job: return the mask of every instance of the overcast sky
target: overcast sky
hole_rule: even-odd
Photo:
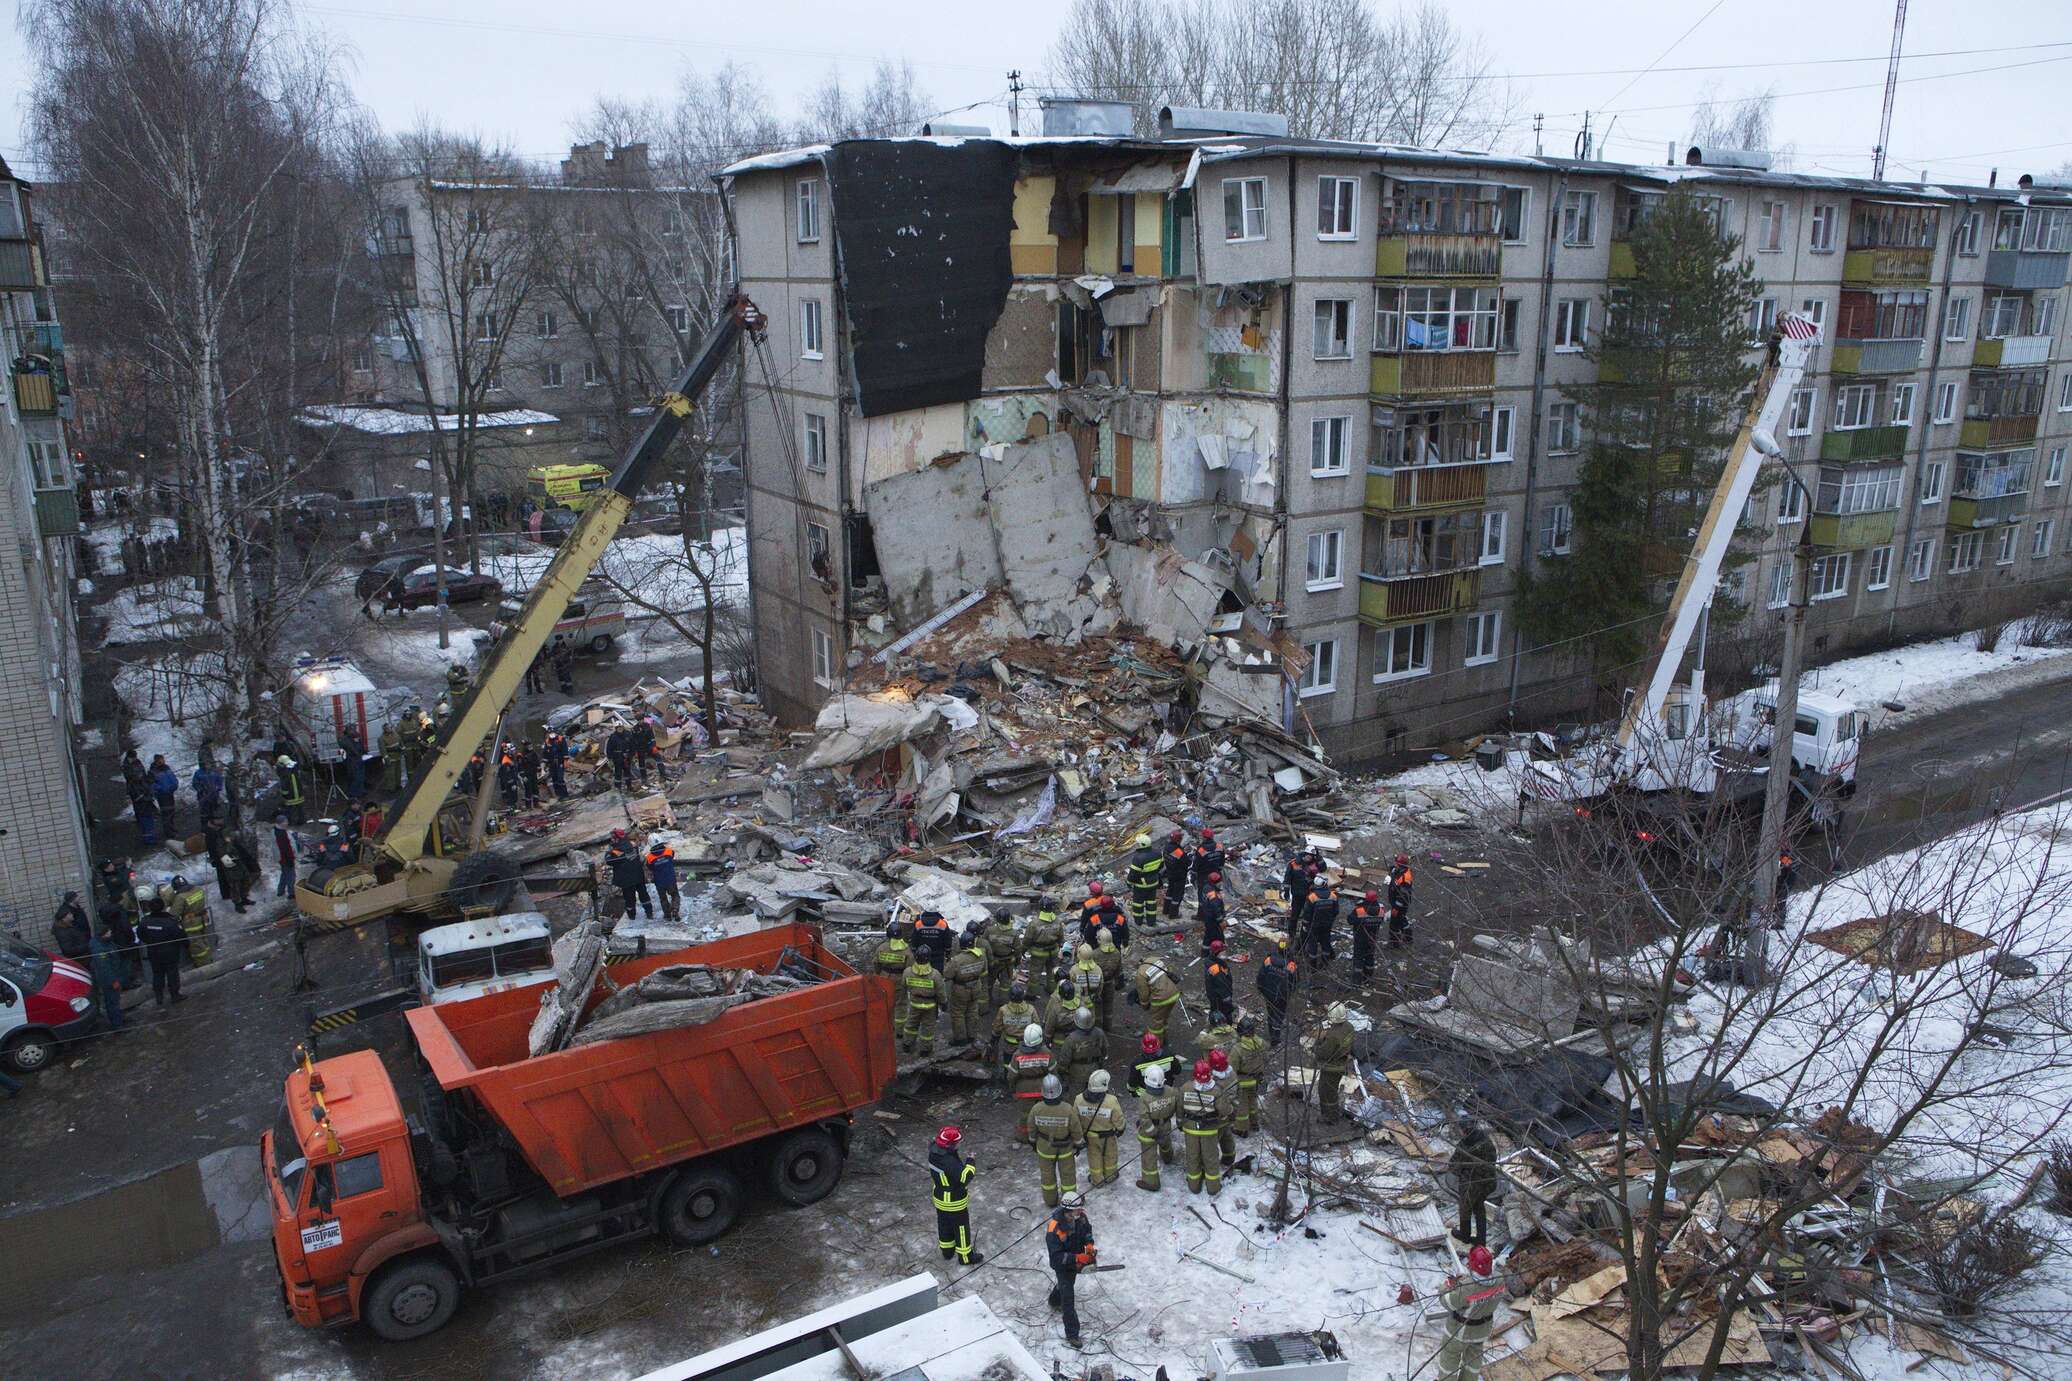
[[[759,71],[783,115],[832,69],[859,83],[881,57],[908,58],[935,109],[983,104],[948,118],[1006,129],[1006,71],[1018,67],[1033,87],[1044,84],[1044,59],[1065,6],[949,6],[938,0],[763,0],[741,3],[587,0],[579,6],[534,0],[296,0],[296,8],[346,49],[356,97],[388,128],[408,127],[420,119],[498,139],[535,158],[565,154],[570,124],[600,92],[631,98],[666,97],[683,71],[739,62]],[[1532,150],[1531,114],[1546,114],[1545,152],[1569,153],[1586,108],[1608,158],[1653,163],[1687,133],[1692,106],[1709,82],[1731,96],[1774,85],[1779,141],[1795,146],[1794,169],[1866,175],[1877,128],[1893,10],[1889,0],[1770,3],[1718,0],[1560,4],[1539,0],[1481,0],[1448,7],[1459,22],[1478,28],[1514,88],[1523,120],[1508,147]],[[2072,6],[2061,0],[1915,0],[1909,18],[1902,66],[1888,175],[1982,182],[1996,165],[2004,177],[2056,168],[2072,156]],[[35,159],[20,148],[20,93],[30,77],[21,40],[10,28],[0,46],[16,105],[4,148],[32,176]]]

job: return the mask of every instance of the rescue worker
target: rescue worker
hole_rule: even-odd
[[[984,1255],[973,1249],[970,1227],[969,1203],[970,1185],[976,1174],[976,1165],[961,1154],[961,1132],[956,1126],[945,1126],[937,1134],[929,1156],[929,1168],[933,1183],[932,1200],[936,1216],[939,1246],[944,1260],[955,1259],[960,1265],[969,1266],[981,1263]]]
[[[567,640],[556,640],[551,653],[551,662],[556,675],[558,691],[563,695],[572,695],[575,689],[573,676],[574,656],[572,647]]]
[[[1077,1148],[1085,1142],[1085,1128],[1075,1106],[1065,1098],[1063,1080],[1054,1073],[1043,1078],[1040,1097],[1028,1115],[1039,1164],[1039,1182],[1045,1205],[1058,1207],[1061,1191],[1069,1196],[1077,1193]]]
[[[402,768],[402,741],[393,719],[384,725],[378,737],[378,744],[382,766],[381,786],[384,793],[392,796],[400,791]]]
[[[296,864],[301,853],[298,841],[288,824],[285,813],[277,813],[274,818],[273,839],[275,845],[278,871],[275,896],[283,899],[292,895],[295,882]]]
[[[474,797],[483,779],[486,768],[486,760],[484,754],[479,750],[473,753],[458,775],[457,790],[464,797],[470,798]]]
[[[438,737],[452,722],[455,713],[450,699],[442,697],[436,704],[429,732],[421,735],[426,753],[436,750]]]
[[[1080,926],[1082,943],[1091,943],[1100,926],[1107,925],[1115,934],[1118,946],[1128,948],[1128,918],[1120,904],[1107,892],[1106,885],[1099,881],[1089,882],[1088,897],[1082,902]]]
[[[1258,1090],[1268,1071],[1269,1049],[1267,1042],[1258,1033],[1257,1018],[1241,1013],[1237,1023],[1238,1041],[1229,1056],[1237,1079],[1237,1104],[1234,1129],[1239,1136],[1249,1136],[1258,1118]]]
[[[232,904],[237,913],[244,914],[250,904],[249,892],[251,881],[250,872],[233,852],[226,850],[215,859],[215,870],[222,899]]]
[[[1296,961],[1286,950],[1284,941],[1279,953],[1267,955],[1255,984],[1267,1011],[1269,1042],[1276,1047],[1284,1040],[1287,1007],[1295,985],[1297,973]]]
[[[1150,833],[1139,833],[1134,840],[1135,848],[1126,866],[1126,879],[1130,895],[1129,914],[1132,925],[1148,932],[1156,923],[1159,910],[1159,890],[1164,871],[1164,855],[1154,842]]]
[[[1798,874],[1795,856],[1790,847],[1786,846],[1780,852],[1775,897],[1780,907],[1791,891],[1795,889]]]
[[[1214,1051],[1229,1051],[1234,1047],[1237,1037],[1234,1024],[1227,1021],[1205,1029],[1197,1037],[1195,1045],[1199,1058],[1206,1058]]]
[[[1069,974],[1081,1003],[1096,1008],[1100,1006],[1105,974],[1104,968],[1096,957],[1097,952],[1093,943],[1082,943],[1077,948],[1075,961]]]
[[[1159,1037],[1147,1032],[1140,1039],[1140,1055],[1133,1064],[1127,1087],[1133,1093],[1142,1093],[1148,1073],[1154,1069],[1161,1071],[1165,1084],[1173,1083],[1179,1057],[1164,1049]]]
[[[550,786],[557,800],[566,800],[569,795],[566,783],[566,764],[571,751],[567,738],[559,732],[550,732],[546,735],[542,755]]]
[[[290,756],[283,754],[276,759],[275,766],[282,807],[288,815],[292,824],[301,825],[306,821],[306,799],[302,774],[296,760]]]
[[[1335,955],[1334,932],[1340,906],[1327,877],[1320,870],[1315,876],[1306,915],[1305,947],[1308,956],[1320,970],[1327,968]]]
[[[1210,875],[1206,887],[1201,891],[1198,901],[1198,917],[1201,927],[1200,945],[1205,956],[1212,944],[1225,940],[1226,908],[1222,891],[1222,874],[1218,872]]]
[[[1180,1093],[1168,1087],[1167,1070],[1160,1065],[1145,1069],[1137,1104],[1137,1133],[1140,1147],[1138,1189],[1154,1192],[1161,1190],[1160,1165],[1172,1163],[1174,1156],[1171,1138],[1180,1105]]]
[[[85,959],[90,956],[92,944],[92,923],[80,901],[77,890],[68,890],[54,917],[52,927],[52,936],[62,954],[69,959]]]
[[[1206,893],[1207,885],[1212,879],[1219,881],[1227,860],[1227,854],[1218,843],[1213,833],[1205,829],[1201,832],[1199,844],[1194,852],[1193,871],[1198,903],[1201,896]]]
[[[1024,954],[1029,972],[1043,979],[1047,978],[1054,966],[1063,941],[1063,923],[1056,913],[1054,900],[1048,896],[1037,899],[1035,920],[1029,925],[1023,939]]]
[[[319,868],[333,870],[344,866],[351,861],[351,852],[340,827],[334,823],[326,826],[324,839],[317,851],[316,862]]]
[[[213,947],[210,932],[210,919],[205,888],[197,883],[190,883],[181,875],[175,874],[169,889],[172,894],[169,899],[170,909],[179,922],[187,941],[189,955],[196,964],[206,963],[212,957]]]
[[[1186,889],[1192,872],[1192,851],[1186,846],[1184,830],[1176,829],[1169,834],[1162,859],[1163,915],[1170,920],[1179,919]]]
[[[917,948],[903,979],[908,1001],[908,1018],[902,1033],[901,1048],[910,1051],[916,1049],[924,1056],[932,1053],[936,1032],[938,1007],[942,997],[942,980],[927,951]]]
[[[1059,978],[1053,995],[1046,1004],[1042,1021],[1047,1038],[1053,1042],[1059,1041],[1070,1030],[1074,1015],[1081,1003],[1069,976]]]
[[[177,775],[163,754],[155,754],[147,774],[147,781],[163,822],[165,833],[169,837],[177,832],[177,812],[176,807],[179,784]]]
[[[342,753],[347,776],[347,788],[349,796],[358,797],[365,795],[367,745],[357,725],[347,724],[338,731],[336,739]]]
[[[947,990],[950,1019],[950,1045],[957,1047],[967,1046],[977,1041],[981,1036],[982,1006],[989,964],[982,937],[974,927],[965,932],[963,946],[948,961],[942,972]]]
[[[1205,997],[1212,1024],[1221,1025],[1231,1020],[1235,1008],[1234,993],[1234,977],[1227,962],[1223,957],[1223,942],[1219,939],[1211,942],[1209,959],[1204,968]]]
[[[1093,1266],[1097,1259],[1097,1250],[1085,1216],[1083,1199],[1075,1192],[1067,1198],[1064,1210],[1049,1221],[1046,1230],[1047,1258],[1057,1280],[1047,1299],[1049,1306],[1062,1311],[1066,1343],[1076,1347],[1081,1340],[1075,1297],[1076,1277],[1080,1271]]]
[[[630,732],[628,742],[630,761],[644,787],[648,782],[651,766],[658,781],[663,779],[656,737],[652,725],[642,718]]]
[[[1041,1097],[1045,1080],[1054,1076],[1054,1058],[1044,1043],[1044,1031],[1041,1025],[1031,1022],[1021,1032],[1019,1046],[1005,1063],[1004,1071],[1008,1079],[1010,1095],[1018,1103],[1017,1136],[1026,1143],[1032,1140],[1031,1114]]]
[[[445,675],[448,686],[447,700],[457,702],[465,696],[469,688],[471,676],[467,668],[456,661],[449,664]]]
[[[1236,1077],[1225,1049],[1218,1046],[1207,1055],[1218,1112],[1218,1144],[1222,1166],[1234,1170],[1237,1154],[1234,1126],[1237,1108]]]
[[[1021,939],[1011,922],[999,921],[986,926],[984,930],[984,942],[988,960],[987,1001],[997,1000],[999,991],[1012,985],[1015,967],[1021,956]]]
[[[171,1004],[183,1000],[180,988],[180,969],[186,947],[186,935],[178,920],[167,908],[163,891],[155,895],[136,928],[136,935],[150,969],[154,1003],[162,1011]]]
[[[506,742],[499,753],[497,768],[497,783],[501,801],[506,811],[512,811],[521,807],[521,776],[512,747]]]
[[[1221,1164],[1219,1150],[1219,1113],[1210,1064],[1206,1059],[1195,1062],[1192,1083],[1181,1095],[1179,1111],[1180,1128],[1185,1138],[1185,1177],[1190,1193],[1201,1193],[1205,1185],[1211,1197],[1221,1194]]]
[[[1405,853],[1398,853],[1395,858],[1388,882],[1389,931],[1387,944],[1391,949],[1407,945],[1411,939],[1410,911],[1414,884],[1414,875],[1409,856]]]
[[[517,765],[526,808],[537,808],[542,802],[541,780],[542,762],[539,750],[528,740],[520,744],[517,759]]]
[[[1080,1087],[1091,1073],[1106,1063],[1106,1034],[1096,1023],[1092,1009],[1082,1005],[1073,1014],[1071,1028],[1057,1045],[1059,1073],[1069,1087]]]
[[[953,946],[953,935],[946,919],[939,911],[922,911],[917,919],[912,938],[912,944],[917,952],[925,953],[934,968],[941,969],[947,964]]]
[[[895,1032],[903,1032],[907,1023],[908,1009],[904,977],[912,958],[912,952],[905,938],[905,927],[897,919],[887,923],[884,940],[873,953],[873,970],[878,974],[890,979],[894,986],[895,1003],[893,1022]]]
[[[1453,1234],[1457,1241],[1482,1246],[1487,1240],[1486,1202],[1496,1189],[1496,1148],[1480,1120],[1463,1112],[1461,1116],[1461,1132],[1449,1159],[1447,1170],[1454,1176],[1459,1206],[1459,1223]]]
[[[1491,1279],[1495,1259],[1487,1246],[1477,1245],[1468,1252],[1467,1263],[1470,1274],[1465,1277],[1448,1277],[1441,1299],[1450,1313],[1434,1381],[1480,1381],[1484,1349],[1490,1333],[1490,1323],[1498,1303],[1508,1294],[1504,1285]]]
[[[612,885],[619,889],[624,905],[624,916],[630,918],[636,914],[651,916],[652,908],[647,892],[645,871],[640,854],[630,846],[627,831],[621,828],[614,830],[604,860]]]
[[[1284,872],[1282,887],[1288,903],[1287,928],[1292,941],[1300,936],[1311,889],[1311,875],[1308,865],[1309,854],[1299,850],[1291,856]]]
[[[1111,1077],[1106,1069],[1096,1069],[1089,1075],[1085,1091],[1075,1099],[1075,1107],[1085,1128],[1090,1187],[1098,1188],[1117,1178],[1118,1142],[1127,1125],[1120,1100],[1110,1091]]]
[[[1104,1030],[1113,1030],[1112,1008],[1115,995],[1121,986],[1123,978],[1124,957],[1116,945],[1111,931],[1105,927],[1096,934],[1094,958],[1101,975],[1101,982],[1096,997],[1096,1007],[1099,1023]]]
[[[658,841],[650,844],[645,861],[649,877],[654,887],[660,912],[663,917],[673,922],[680,917],[681,897],[677,874],[677,867],[673,846],[665,841]]]
[[[1319,1098],[1323,1121],[1329,1125],[1341,1121],[1340,1086],[1351,1057],[1354,1037],[1345,1003],[1333,1003],[1327,1012],[1327,1023],[1315,1039],[1312,1053],[1317,1070]]]
[[[1039,1025],[1037,1008],[1028,1000],[1026,984],[1018,979],[1010,985],[1008,999],[996,1009],[989,1054],[996,1061],[1018,1041],[1022,1032],[1031,1024]]]
[[[605,754],[612,770],[614,786],[622,790],[629,789],[632,783],[631,766],[631,745],[629,732],[624,727],[616,727],[607,736],[605,744]]]
[[[1148,960],[1138,969],[1132,996],[1134,1005],[1142,1005],[1147,1011],[1147,1029],[1164,1043],[1172,1013],[1181,998],[1180,988],[1159,960]]]
[[[1357,974],[1363,980],[1371,977],[1375,964],[1375,954],[1386,913],[1377,890],[1370,887],[1353,907],[1351,913],[1354,948],[1354,963]]]

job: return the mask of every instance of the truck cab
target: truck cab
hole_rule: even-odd
[[[524,912],[470,920],[429,928],[418,937],[418,999],[425,1004],[459,1001],[540,981],[552,975],[551,925],[541,912]]]

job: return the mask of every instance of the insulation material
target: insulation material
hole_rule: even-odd
[[[985,396],[969,405],[966,433],[966,449],[977,450],[988,444],[1014,442],[1042,437],[1055,429],[1056,399],[1046,395]]]
[[[1111,328],[1148,325],[1157,302],[1157,292],[1152,289],[1136,289],[1111,292],[1099,298],[1098,306],[1103,322]]]
[[[860,469],[863,483],[918,470],[946,455],[956,455],[967,449],[964,441],[965,407],[959,403],[900,412],[887,416],[865,419],[862,426],[862,455]]]
[[[1244,400],[1221,399],[1202,403],[1168,403],[1164,406],[1161,432],[1164,463],[1158,498],[1167,505],[1192,504],[1218,497],[1230,503],[1264,507],[1272,505],[1277,481],[1278,428],[1272,405]]]
[[[1018,286],[1010,295],[986,342],[982,383],[987,390],[1044,387],[1047,376],[1057,361],[1057,294],[1054,285],[1035,287]]]
[[[1014,230],[1015,150],[987,140],[939,146],[928,142],[861,140],[840,142],[826,160],[832,197],[840,212],[834,219],[850,330],[848,342],[861,414],[867,417],[975,398],[981,392],[985,344],[1005,301],[1011,280],[1010,238]]]

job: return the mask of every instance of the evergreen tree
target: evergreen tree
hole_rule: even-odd
[[[1655,632],[1650,615],[1663,611],[1747,408],[1761,367],[1749,341],[1749,320],[1759,296],[1759,282],[1737,236],[1721,232],[1712,202],[1679,185],[1628,236],[1635,273],[1613,288],[1602,331],[1586,343],[1585,355],[1597,368],[1597,382],[1563,390],[1577,405],[1590,440],[1572,495],[1573,554],[1542,561],[1522,582],[1519,609],[1527,637],[1541,644],[1581,640],[1599,677],[1616,684],[1650,644]]]

